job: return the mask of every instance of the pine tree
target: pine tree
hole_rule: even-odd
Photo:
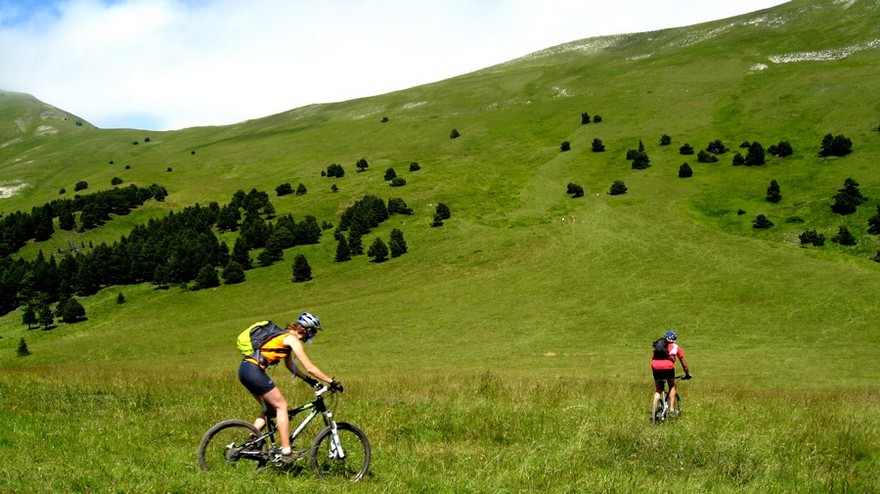
[[[679,172],[678,174],[679,178],[689,178],[693,176],[693,172],[692,168],[687,164],[689,163],[683,163],[679,168]]]
[[[763,214],[759,214],[753,222],[753,229],[767,229],[775,225]]]
[[[28,329],[30,329],[39,322],[36,312],[31,304],[25,305],[22,317],[22,324],[27,325]]]
[[[832,237],[832,241],[845,246],[851,246],[856,245],[856,240],[853,234],[844,226],[840,226],[839,229],[838,234]]]
[[[52,311],[50,307],[46,304],[41,304],[38,309],[37,312],[39,323],[44,329],[49,329],[54,323],[54,319]]]
[[[338,262],[343,262],[351,260],[351,252],[349,248],[348,244],[344,236],[340,235],[337,246],[335,261]]]
[[[85,318],[86,316],[86,311],[79,301],[74,297],[70,297],[64,305],[61,311],[61,318],[64,323],[74,323]]]
[[[396,228],[391,231],[390,236],[389,245],[391,257],[395,258],[407,252],[408,248],[406,243],[404,239],[403,232]]]
[[[220,283],[217,272],[214,266],[210,265],[204,265],[199,271],[195,281],[195,290],[217,287]]]
[[[300,253],[295,258],[292,269],[293,275],[293,282],[304,282],[312,279],[312,275],[311,268],[304,254]]]
[[[773,203],[778,203],[782,198],[781,191],[778,183],[775,179],[771,181],[766,193],[766,200]]]
[[[379,263],[386,261],[388,257],[389,251],[387,246],[382,239],[377,237],[371,245],[368,251],[368,255],[374,262]]]
[[[868,219],[868,228],[867,233],[875,235],[880,234],[880,204],[877,207],[877,214]]]
[[[31,355],[31,353],[23,336],[20,340],[17,351],[17,355],[20,357],[23,357]]]
[[[225,284],[235,284],[244,282],[246,279],[244,270],[241,265],[235,260],[231,259],[223,270],[221,274]]]
[[[120,292],[117,297],[116,302],[117,300],[117,304],[122,304],[126,302],[126,300],[122,292]]]

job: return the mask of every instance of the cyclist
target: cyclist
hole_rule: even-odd
[[[651,366],[655,384],[655,391],[652,404],[652,409],[655,407],[662,394],[664,387],[664,382],[668,383],[669,387],[670,405],[670,416],[675,417],[676,386],[675,377],[675,363],[676,357],[680,359],[685,375],[684,379],[691,379],[689,368],[684,356],[682,348],[676,343],[677,335],[674,331],[666,331],[664,336],[665,342],[665,352],[659,351],[655,348],[652,354]],[[662,346],[664,342],[659,340]]]
[[[288,463],[296,459],[291,450],[290,441],[290,430],[287,401],[273,381],[265,372],[268,366],[276,364],[282,360],[289,371],[313,387],[318,384],[318,380],[328,383],[332,390],[342,392],[342,385],[319,369],[305,353],[303,342],[309,343],[321,328],[321,323],[317,317],[307,312],[302,312],[296,321],[289,324],[284,328],[287,332],[271,338],[261,345],[261,354],[265,361],[265,365],[261,365],[251,356],[245,356],[239,366],[238,375],[240,381],[261,405],[263,411],[253,424],[259,430],[265,427],[267,414],[276,418],[276,424],[280,437],[281,449],[278,453],[282,462]],[[297,367],[294,357],[308,373]]]

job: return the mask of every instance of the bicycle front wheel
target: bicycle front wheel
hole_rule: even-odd
[[[335,476],[356,481],[360,480],[367,472],[371,456],[371,447],[365,434],[355,426],[344,422],[338,422],[337,427],[337,433],[335,437],[332,430],[329,426],[321,431],[316,438],[311,449],[311,465],[317,476],[322,477]]]
[[[265,464],[268,458],[268,447],[265,440],[254,440],[260,433],[251,423],[241,420],[232,419],[218,423],[208,430],[201,440],[198,451],[198,458],[200,469],[206,471],[234,470],[238,468],[247,467],[259,468]]]

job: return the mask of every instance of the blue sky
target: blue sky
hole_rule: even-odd
[[[105,129],[123,127],[150,130],[169,130],[206,125],[223,125],[266,116],[314,103],[341,101],[389,92],[452,77],[512,59],[565,42],[595,36],[647,31],[694,24],[738,15],[785,3],[777,0],[617,0],[610,2],[571,0],[235,0],[0,0],[0,89],[29,93]]]

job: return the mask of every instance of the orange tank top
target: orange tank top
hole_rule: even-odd
[[[289,355],[291,350],[289,346],[285,345],[282,341],[290,334],[284,333],[266,340],[260,348],[260,355],[263,359],[265,366],[261,365],[264,370],[269,366],[274,365]],[[256,360],[249,356],[246,359],[256,362]]]

